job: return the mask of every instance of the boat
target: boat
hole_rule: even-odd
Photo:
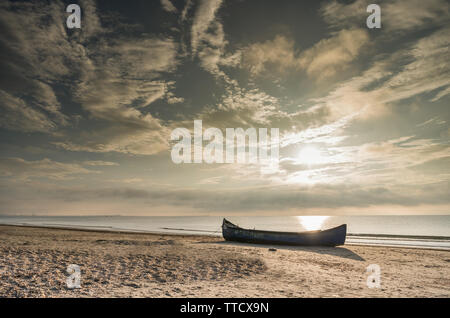
[[[345,244],[347,225],[345,224],[326,230],[321,230],[301,232],[285,232],[244,229],[223,218],[222,231],[223,236],[226,241],[232,241],[248,243],[285,245],[306,246],[330,246],[332,247]]]

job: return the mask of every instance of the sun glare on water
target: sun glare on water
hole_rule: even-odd
[[[298,219],[301,225],[307,230],[320,230],[325,220],[329,218],[329,216],[297,216]]]

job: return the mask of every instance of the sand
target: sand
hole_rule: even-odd
[[[269,250],[269,246],[224,242],[222,238],[202,236],[186,236],[103,232],[8,226],[0,226],[0,297],[450,297],[450,251],[360,246],[345,246],[334,248],[316,247],[310,248],[274,246],[276,251]],[[81,289],[69,289],[66,284],[67,268],[71,264],[79,265],[81,270]],[[379,264],[381,271],[381,288],[368,288],[366,282],[368,275],[366,268],[371,264]]]

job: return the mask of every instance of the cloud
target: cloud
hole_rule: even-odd
[[[325,124],[318,127],[313,127],[297,132],[293,132],[285,134],[282,139],[280,146],[285,147],[295,144],[316,143],[324,143],[334,144],[340,142],[347,137],[343,136],[337,136],[337,133],[348,125],[357,115],[356,113],[345,117],[343,117],[338,120],[334,122]]]
[[[170,104],[175,104],[184,102],[185,99],[181,97],[176,97],[172,92],[168,92],[166,95],[167,102]]]
[[[145,107],[157,100],[163,98],[167,91],[167,84],[159,81],[151,81],[143,79],[129,79],[121,76],[119,70],[110,69],[94,72],[91,79],[80,84],[77,88],[78,99],[83,108],[94,118],[106,123],[101,127],[95,127],[91,130],[80,132],[79,136],[70,136],[69,140],[53,143],[65,149],[73,151],[106,152],[111,151],[138,154],[152,154],[157,153],[167,148],[169,131],[159,119],[155,118],[149,113],[145,111]]]
[[[341,31],[329,38],[320,40],[311,48],[301,51],[295,49],[294,41],[282,35],[277,35],[274,39],[259,43],[252,44],[245,49],[243,56],[243,67],[248,68],[251,73],[256,75],[273,72],[274,71],[280,74],[284,74],[288,72],[304,70],[310,76],[319,80],[333,76],[340,71],[345,70],[354,59],[356,59],[364,46],[368,43],[369,39],[367,32],[361,29],[350,29]]]
[[[0,37],[1,52],[0,69],[3,75],[0,84],[3,100],[0,106],[6,112],[1,122],[2,127],[13,130],[48,132],[57,133],[65,139],[53,142],[67,150],[100,152],[113,151],[151,154],[167,148],[165,135],[167,130],[158,119],[153,117],[145,108],[158,100],[165,99],[173,103],[179,103],[184,100],[170,92],[174,85],[174,81],[164,81],[161,74],[173,72],[177,66],[177,43],[171,38],[152,35],[136,36],[117,32],[114,37],[106,36],[115,30],[104,29],[94,1],[82,1],[83,16],[83,26],[81,31],[69,32],[65,27],[66,10],[61,2],[43,3],[19,3],[5,2],[0,6],[1,24],[4,31]],[[76,114],[71,117],[69,109],[62,109],[57,87],[65,92],[63,98],[79,105],[89,118]],[[69,124],[73,126],[82,121],[84,131],[77,134],[63,130]],[[96,125],[85,124],[95,119],[104,124]]]
[[[200,66],[207,71],[212,74],[217,78],[223,79],[228,86],[236,86],[236,81],[228,76],[221,68],[222,66],[235,67],[240,63],[240,56],[241,52],[237,50],[234,52],[227,52],[226,47],[228,43],[225,36],[223,25],[216,17],[218,11],[222,4],[222,0],[201,0],[194,15],[191,31],[191,52],[193,57],[198,57]],[[182,15],[187,14],[190,7],[190,2],[188,2]]]
[[[43,132],[47,133],[55,129],[56,125],[44,114],[28,106],[22,99],[13,96],[2,90],[0,90],[0,107],[2,114],[0,118],[0,127],[11,130],[23,132]]]
[[[70,72],[64,60],[72,60],[71,55],[64,52],[71,52],[72,45],[64,39],[66,35],[62,25],[64,11],[62,5],[56,2],[45,6],[40,3],[19,3],[3,2],[0,6],[0,10],[2,33],[0,37],[0,71],[2,75],[0,82],[0,88],[12,96],[21,100],[27,107],[28,114],[33,110],[35,114],[43,110],[43,116],[48,116],[48,121],[53,122],[52,126],[60,125],[64,126],[68,124],[68,117],[62,113],[61,105],[55,93],[53,85],[57,79],[67,76]],[[22,119],[12,119],[13,113],[9,113],[9,118],[19,123]],[[18,125],[14,130],[18,130],[22,126]]]
[[[222,3],[222,0],[201,0],[198,8],[195,15],[191,30],[191,43],[192,53],[196,54],[199,46],[203,40],[210,39],[207,34],[208,29],[215,18],[216,14]]]
[[[362,49],[369,42],[369,37],[366,31],[361,29],[353,29],[349,30],[343,30],[331,38],[322,40],[317,43],[311,48],[303,52],[298,60],[301,68],[305,69],[310,76],[320,79],[333,76],[340,71],[344,70],[348,67],[350,62],[357,58]]]
[[[397,0],[397,1],[385,3],[384,14],[385,25],[391,30],[402,30],[407,31],[421,28],[432,25],[440,25],[443,23],[448,22],[449,11],[450,7],[449,2],[444,0],[434,0],[423,2],[418,0],[406,1]]]
[[[356,156],[362,162],[376,162],[379,164],[382,162],[384,166],[394,170],[397,169],[405,169],[419,165],[421,165],[427,162],[447,157],[450,155],[450,147],[430,139],[422,139],[410,137],[399,138],[382,142],[375,142],[361,145]]]
[[[283,73],[290,69],[294,68],[294,69],[298,68],[297,54],[294,49],[294,41],[282,35],[278,35],[272,40],[268,40],[264,42],[251,44],[244,50],[243,57],[243,67],[248,68],[251,73],[256,75],[265,72],[267,67],[271,67],[280,73]]]
[[[435,102],[436,101],[437,101],[446,96],[450,94],[450,86],[447,86],[446,88],[442,90],[438,93],[436,95],[431,101]]]
[[[229,127],[260,127],[279,128],[281,133],[287,132],[293,130],[300,130],[308,127],[312,127],[318,124],[322,124],[327,116],[326,109],[319,107],[303,111],[286,112],[281,109],[281,101],[277,98],[266,93],[259,89],[244,89],[237,87],[230,87],[222,97],[220,103],[214,108],[208,108],[199,114],[204,123],[204,126],[218,127],[222,129]]]
[[[95,161],[85,161],[82,163],[83,165],[92,166],[119,166],[119,164],[115,162],[101,161],[97,160]]]
[[[53,143],[64,149],[74,151],[105,152],[112,151],[137,154],[152,154],[157,153],[167,148],[168,130],[161,121],[150,114],[146,109],[151,104],[158,100],[165,98],[173,102],[183,101],[168,91],[175,83],[161,79],[162,74],[173,72],[177,65],[177,44],[170,38],[149,37],[139,38],[122,36],[105,42],[100,46],[86,47],[89,58],[85,61],[82,76],[82,81],[73,87],[75,100],[88,112],[92,119],[100,120],[105,123],[102,127],[93,127],[92,131],[82,131],[78,137],[72,137],[67,140]],[[90,50],[95,50],[95,56],[89,57]]]
[[[146,116],[136,109],[147,106],[155,101],[164,97],[168,90],[169,83],[157,79],[162,72],[172,72],[176,66],[176,55],[177,45],[170,39],[147,38],[145,39],[125,39],[115,40],[110,44],[96,49],[97,57],[89,60],[83,75],[83,81],[75,87],[75,94],[80,104],[96,118],[107,120],[129,120],[132,116],[138,121]]]
[[[177,64],[176,58],[178,45],[170,38],[147,37],[149,38],[125,38],[118,40],[112,42],[110,46],[104,49],[105,56],[102,57],[101,62],[105,61],[105,58],[111,59],[108,66],[113,67],[117,64],[121,71],[126,71],[127,74],[138,76],[149,75],[154,75],[160,72],[165,72],[172,71],[176,68]]]
[[[426,37],[420,39],[401,50],[377,60],[365,71],[359,75],[338,84],[336,88],[325,97],[316,99],[317,103],[325,105],[336,119],[356,112],[360,112],[360,117],[374,117],[386,115],[390,113],[389,105],[418,95],[434,91],[438,89],[448,87],[450,83],[449,73],[450,67],[447,62],[448,49],[450,36],[450,29],[448,27],[437,31]],[[445,90],[438,93],[434,99],[441,98],[445,95]]]
[[[445,0],[432,0],[424,2],[419,0],[396,0],[392,1],[387,1],[379,2],[381,9],[381,13],[382,29],[387,31],[382,36],[389,37],[393,36],[393,32],[398,33],[404,33],[410,31],[423,29],[434,26],[439,26],[448,22],[449,10],[449,3]],[[341,2],[334,0],[325,3],[321,9],[322,16],[327,23],[334,28],[338,29],[365,25],[366,20],[370,13],[366,12],[367,6],[374,2],[369,0],[357,0],[350,3]]]
[[[0,176],[9,177],[24,181],[34,178],[43,178],[55,180],[68,180],[80,175],[96,173],[96,171],[86,169],[77,164],[72,164],[57,162],[47,158],[40,160],[30,161],[20,158],[0,158]]]
[[[432,91],[438,88],[450,86],[450,79],[448,75],[450,71],[450,66],[446,62],[448,58],[448,48],[450,44],[450,26],[447,27],[437,31],[430,35],[419,40],[412,46],[410,56],[414,59],[403,70],[394,76],[388,81],[387,85],[391,87],[395,90],[395,97],[405,98],[428,91]],[[439,98],[445,97],[445,91],[441,92]]]
[[[165,11],[173,13],[176,13],[177,11],[176,7],[174,6],[170,0],[162,0],[160,1],[162,6]]]
[[[99,128],[94,131],[83,132],[78,136],[69,136],[67,140],[54,142],[52,143],[62,149],[75,152],[96,152],[100,153],[115,152],[130,154],[152,155],[168,149],[168,142],[170,134],[169,128],[162,126],[159,121],[149,115],[141,116],[130,109],[130,118],[125,117],[127,113],[120,113],[114,126],[107,126],[103,128]]]
[[[192,6],[193,2],[192,0],[187,0],[185,5],[182,11],[181,16],[181,21],[185,21],[187,18],[188,13]]]
[[[108,31],[103,28],[99,15],[97,11],[96,0],[80,0],[80,7],[82,7],[83,15],[82,22],[83,20],[83,31],[79,34],[81,41],[85,41],[108,32]]]

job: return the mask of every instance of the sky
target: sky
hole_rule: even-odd
[[[0,215],[233,215],[450,214],[450,164],[449,129],[450,75],[449,55],[450,27],[449,2],[445,0],[404,0],[376,1],[381,9],[381,28],[369,29],[366,24],[368,1],[158,0],[108,1],[0,1]],[[171,159],[171,132],[178,127],[193,130],[194,120],[202,120],[204,128],[280,128],[279,165],[249,164],[175,164]],[[66,6],[75,2],[81,7],[81,29],[67,29]]]

